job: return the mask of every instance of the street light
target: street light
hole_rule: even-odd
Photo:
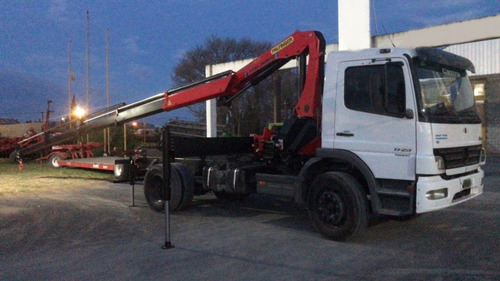
[[[76,106],[73,112],[73,115],[79,119],[83,119],[82,118],[86,113],[86,112],[82,107],[78,106]]]

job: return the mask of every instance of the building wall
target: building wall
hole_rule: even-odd
[[[482,41],[453,45],[447,47],[443,50],[468,58],[475,66],[476,72],[472,74],[472,76],[479,75],[483,75],[496,74],[500,73],[500,38],[495,39],[485,40]]]
[[[488,154],[500,155],[500,74],[485,76],[485,93],[486,97],[485,99],[486,131],[486,147]]]
[[[485,145],[488,154],[493,154],[500,155],[500,38],[492,39],[448,46],[443,50],[468,58],[475,65],[476,73],[470,73],[471,81],[474,87],[477,84],[484,84],[484,100],[484,105],[481,104],[483,101],[475,98],[481,113],[484,109],[484,115],[482,116],[484,129]]]

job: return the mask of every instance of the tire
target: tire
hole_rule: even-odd
[[[115,180],[118,182],[122,182],[127,181],[129,180],[130,166],[130,160],[126,159],[118,159],[120,160],[115,160],[114,167],[114,172]]]
[[[63,160],[65,158],[62,155],[58,154],[54,154],[50,156],[48,160],[48,163],[51,168],[57,169],[61,167],[58,163],[59,160]]]
[[[171,198],[169,207],[170,211],[181,210],[189,206],[193,198],[194,186],[194,180],[190,171],[183,165],[179,163],[171,163]],[[144,193],[149,206],[155,212],[164,212],[163,187],[163,168],[161,164],[153,166],[146,174],[144,180]]]
[[[353,238],[362,233],[366,230],[368,223],[368,206],[365,192],[362,187],[356,179],[348,174],[340,172],[327,172],[317,177],[314,181],[311,186],[308,202],[309,215],[314,228],[325,238],[336,241],[344,241],[348,239]]]
[[[15,150],[13,151],[9,154],[9,163],[17,163],[17,150]]]
[[[172,167],[175,168],[181,178],[183,188],[182,193],[182,197],[181,202],[177,208],[177,210],[181,210],[186,208],[190,206],[192,202],[194,195],[195,185],[194,181],[194,177],[191,171],[184,164],[180,163],[171,163]]]

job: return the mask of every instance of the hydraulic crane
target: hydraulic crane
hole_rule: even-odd
[[[324,55],[325,42],[321,33],[313,31],[302,32],[297,31],[289,37],[236,72],[230,71],[215,75],[194,83],[170,90],[134,103],[117,108],[110,111],[79,120],[76,127],[61,134],[53,135],[45,134],[45,140],[41,142],[22,149],[18,152],[20,157],[50,146],[70,139],[79,134],[83,134],[98,129],[121,124],[165,111],[169,111],[188,106],[203,101],[216,98],[223,103],[228,103],[237,96],[253,85],[257,84],[292,59],[299,59],[301,82],[303,89],[298,102],[295,108],[298,118],[306,118],[318,120],[323,81]],[[309,54],[309,64],[306,71],[306,58]]]

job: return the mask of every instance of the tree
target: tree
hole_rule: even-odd
[[[245,38],[238,40],[231,38],[222,38],[212,35],[206,39],[203,45],[199,45],[187,51],[183,56],[175,68],[172,78],[173,83],[178,86],[197,81],[205,78],[205,66],[208,65],[246,59],[255,57],[270,49],[271,45],[269,42],[258,42]]]
[[[229,107],[219,107],[217,111],[218,126],[222,125],[227,135],[247,136],[252,133],[261,133],[263,128],[272,122],[281,122],[289,117],[294,111],[295,104],[298,98],[298,82],[297,69],[288,69],[274,73],[233,100]],[[220,63],[257,57],[270,49],[272,45],[267,42],[256,42],[246,38],[238,40],[229,38],[223,39],[210,35],[202,45],[196,46],[185,53],[174,70],[172,80],[175,85],[179,86],[198,81],[205,78],[205,66]],[[205,103],[189,107],[199,121],[205,121]]]
[[[188,84],[205,78],[205,66],[208,65],[256,57],[271,48],[271,44],[267,42],[258,42],[245,38],[238,40],[230,38],[222,38],[212,35],[206,39],[203,45],[197,46],[187,51],[176,66],[172,78],[173,83],[177,86]],[[229,108],[220,108],[218,111],[218,119],[219,123],[225,126],[226,133],[233,134],[248,134],[248,132],[253,131],[266,120],[270,112],[272,117],[272,94],[266,94],[266,88],[269,89],[269,82],[262,82],[263,85],[250,90],[251,94],[245,94],[234,100]],[[205,104],[199,104],[189,107],[199,121],[205,120]],[[245,120],[244,124],[240,120]]]

